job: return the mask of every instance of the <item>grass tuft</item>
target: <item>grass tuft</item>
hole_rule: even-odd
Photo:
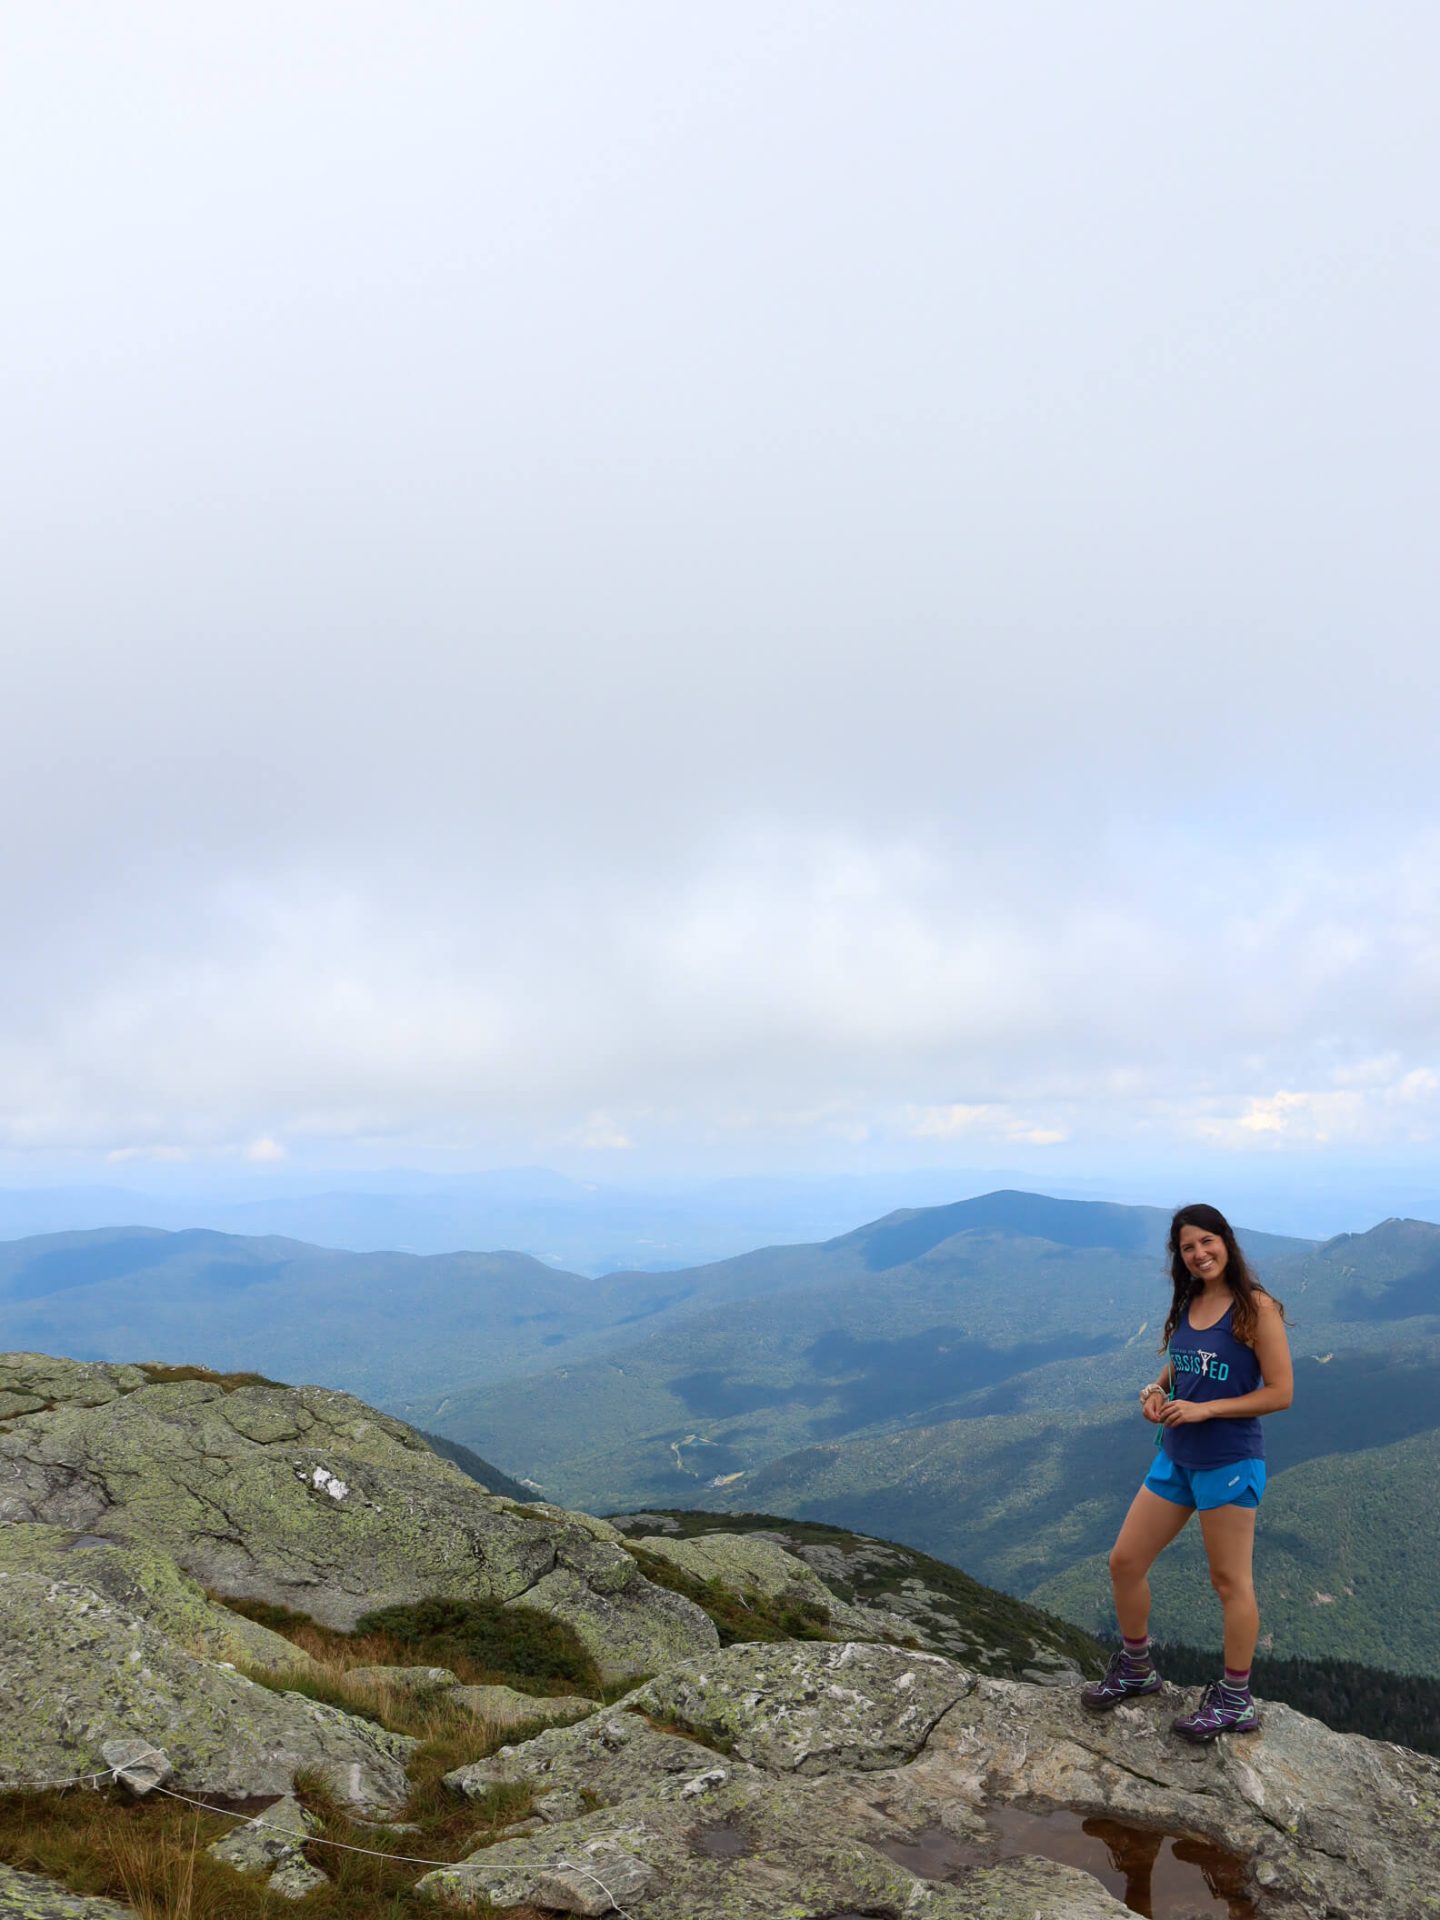
[[[727,1757],[733,1753],[735,1743],[733,1737],[700,1729],[688,1722],[676,1719],[662,1719],[651,1715],[637,1706],[625,1710],[634,1713],[655,1732],[678,1737]]]
[[[157,1363],[141,1363],[139,1369],[151,1384],[158,1384],[197,1380],[217,1385],[226,1393],[253,1386],[284,1388],[285,1383],[275,1381],[255,1372],[218,1372],[199,1365],[168,1365]]]
[[[541,1698],[573,1693],[602,1698],[602,1685],[596,1664],[572,1629],[550,1616],[524,1607],[504,1607],[492,1601],[434,1599],[377,1610],[362,1617],[351,1634],[324,1627],[306,1615],[268,1602],[210,1593],[213,1600],[281,1634],[336,1674],[355,1665],[446,1666],[467,1684],[503,1684]]]
[[[528,1784],[500,1783],[474,1802],[445,1788],[444,1775],[543,1730],[539,1721],[503,1729],[468,1712],[445,1687],[407,1688],[349,1677],[356,1666],[447,1666],[470,1684],[502,1684],[539,1696],[578,1690],[613,1699],[626,1688],[600,1689],[590,1657],[569,1632],[515,1631],[513,1609],[497,1632],[490,1608],[472,1603],[428,1602],[418,1607],[383,1610],[385,1626],[343,1635],[284,1608],[215,1595],[222,1603],[281,1632],[318,1661],[320,1671],[300,1675],[244,1668],[249,1678],[275,1691],[296,1691],[419,1740],[409,1762],[409,1798],[398,1820],[419,1830],[405,1833],[357,1823],[314,1776],[297,1778],[296,1793],[322,1823],[306,1855],[330,1880],[296,1904],[269,1893],[262,1876],[244,1876],[205,1851],[238,1823],[221,1812],[199,1812],[162,1796],[135,1802],[120,1788],[0,1796],[0,1861],[54,1880],[75,1892],[125,1901],[144,1920],[274,1920],[297,1913],[315,1920],[433,1920],[436,1908],[413,1891],[427,1868],[406,1857],[451,1863],[500,1838],[529,1812],[534,1791]],[[541,1920],[529,1908],[491,1909],[491,1920]],[[367,1850],[357,1855],[314,1843],[324,1839]],[[494,1664],[510,1649],[520,1656],[519,1668]]]

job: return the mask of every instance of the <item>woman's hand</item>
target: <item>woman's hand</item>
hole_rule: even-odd
[[[1212,1417],[1211,1404],[1192,1400],[1176,1399],[1166,1403],[1160,1412],[1159,1421],[1169,1427],[1203,1422]]]
[[[1157,1384],[1152,1384],[1144,1390],[1141,1396],[1141,1410],[1146,1421],[1152,1424],[1161,1424],[1161,1410],[1164,1405],[1164,1388]]]

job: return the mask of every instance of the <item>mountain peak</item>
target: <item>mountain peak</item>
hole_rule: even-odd
[[[1162,1245],[1169,1215],[1157,1208],[1125,1206],[1114,1202],[1072,1200],[1011,1189],[1002,1189],[947,1205],[898,1211],[827,1244],[834,1247],[851,1246],[861,1248],[868,1269],[881,1272],[916,1259],[959,1233],[1003,1234],[1046,1241],[1072,1248],[1103,1247],[1129,1252]]]

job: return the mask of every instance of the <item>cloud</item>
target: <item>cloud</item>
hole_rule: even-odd
[[[250,1142],[244,1151],[244,1158],[251,1163],[262,1164],[274,1164],[286,1159],[286,1149],[278,1142],[267,1136],[261,1136]]]
[[[971,1146],[1090,1150],[1193,1141],[1256,1152],[1277,1144],[1423,1143],[1440,1127],[1440,1027],[1429,957],[1440,901],[1413,888],[1414,846],[1351,869],[1247,852],[1177,898],[1166,882],[1175,855],[1165,836],[1092,863],[1084,889],[1065,891],[1044,852],[994,871],[969,850],[753,828],[716,839],[686,877],[582,873],[559,895],[544,882],[467,896],[458,870],[428,887],[328,889],[320,876],[220,884],[188,901],[188,925],[162,948],[144,940],[26,1024],[0,1029],[0,1129],[13,1148],[264,1155],[346,1141],[389,1141],[392,1155],[437,1133],[474,1152],[650,1149],[665,1139],[766,1159],[775,1143]],[[1366,939],[1341,951],[1326,942],[1337,893],[1359,903]]]
[[[39,8],[0,72],[0,125],[44,166],[9,170],[8,264],[27,297],[0,308],[5,753],[1,755],[0,1142],[18,1156],[244,1156],[281,1139],[293,1165],[361,1141],[393,1160],[436,1140],[477,1158],[620,1151],[805,1159],[807,1153],[1245,1151],[1354,1142],[1419,1153],[1434,1136],[1440,1045],[1440,677],[1422,614],[1434,604],[1431,206],[1435,21],[1331,14],[1271,32],[1137,6],[1103,44],[1082,12],[1062,21],[1042,72],[1020,16],[925,5],[888,14],[742,7],[737,20],[643,4],[620,23],[574,8],[559,39],[527,9],[455,9],[417,33],[366,0],[348,12],[345,60],[307,12],[259,4],[237,28],[202,8],[159,33]]]
[[[975,1105],[951,1104],[910,1110],[902,1124],[902,1131],[914,1138],[953,1140],[959,1137],[979,1137],[994,1141],[1037,1146],[1059,1145],[1070,1137],[1066,1127],[1038,1125],[1018,1116],[1002,1106],[989,1104]]]
[[[589,1116],[584,1125],[571,1136],[574,1144],[588,1151],[628,1151],[633,1149],[635,1143],[614,1121],[609,1115],[598,1113]]]
[[[1375,1062],[1367,1062],[1359,1072],[1340,1070],[1334,1087],[1303,1090],[1281,1089],[1267,1096],[1251,1096],[1239,1112],[1197,1120],[1197,1136],[1225,1148],[1245,1150],[1256,1145],[1317,1148],[1338,1144],[1393,1146],[1416,1145],[1434,1140],[1440,1132],[1440,1076],[1428,1069],[1411,1069],[1386,1082],[1375,1079]]]

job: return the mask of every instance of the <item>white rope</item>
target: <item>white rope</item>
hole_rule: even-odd
[[[157,1784],[150,1790],[203,1811],[284,1836],[295,1845],[317,1845],[402,1863],[436,1867],[454,1867],[458,1862],[423,1859],[310,1836],[265,1820],[261,1817],[235,1813]],[[58,1790],[65,1787],[113,1779],[152,1756],[159,1756],[160,1750],[153,1748],[129,1758],[108,1770],[54,1781],[7,1783],[0,1784],[0,1793]]]
[[[104,1771],[76,1776],[65,1779],[37,1782],[0,1782],[0,1793],[59,1790],[74,1785],[89,1784],[112,1779],[128,1769],[139,1765],[153,1756],[162,1758],[160,1750],[152,1748],[143,1751]]]
[[[399,1863],[436,1867],[454,1868],[462,1862],[432,1860],[315,1837],[269,1822],[258,1816],[252,1817],[211,1806],[205,1802],[160,1786],[154,1791],[208,1813],[218,1814],[256,1828],[282,1835],[296,1847],[314,1845]]]
[[[35,1782],[0,1782],[0,1793],[4,1794],[58,1790],[77,1785],[93,1783],[112,1778],[117,1769],[54,1780]]]
[[[443,1861],[401,1854],[308,1835],[263,1819],[229,1811],[157,1784],[152,1791],[199,1810],[280,1835],[297,1847],[312,1845],[397,1863],[452,1869],[469,1863],[452,1860]],[[0,1792],[42,1791],[114,1778],[161,1751],[152,1748],[102,1772],[77,1776],[61,1781],[5,1784]],[[633,1920],[597,1874],[580,1863],[561,1858],[552,1870],[580,1873],[594,1882],[611,1902],[612,1909],[624,1920]]]

